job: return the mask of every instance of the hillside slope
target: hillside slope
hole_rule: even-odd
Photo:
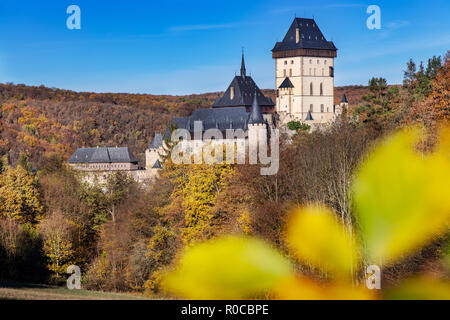
[[[8,154],[10,163],[15,163],[21,153],[27,154],[35,168],[41,168],[48,159],[57,154],[67,159],[77,147],[114,146],[129,146],[143,165],[144,151],[150,143],[155,133],[164,131],[168,124],[174,116],[187,116],[196,108],[208,108],[221,93],[217,92],[196,95],[180,96],[140,94],[78,92],[50,88],[8,84],[0,84],[0,156]],[[351,104],[359,104],[368,91],[367,87],[359,86],[335,87],[335,103],[339,102],[345,92]],[[262,90],[267,95],[275,101],[275,90]]]

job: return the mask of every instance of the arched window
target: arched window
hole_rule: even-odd
[[[321,104],[321,113],[325,112],[324,111],[324,106],[325,105]]]
[[[289,69],[289,76],[292,77],[292,69]]]
[[[313,93],[313,84],[311,81],[310,86],[310,94],[312,97]]]
[[[320,94],[322,97],[323,93],[323,83],[320,83]]]
[[[310,104],[310,111],[312,114],[313,110],[313,104]]]
[[[283,72],[283,76],[286,77],[286,69],[284,69]]]

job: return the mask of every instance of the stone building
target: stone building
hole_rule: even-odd
[[[205,130],[214,129],[220,131],[222,138],[218,139],[214,136],[214,141],[208,141],[209,144],[235,145],[241,143],[247,148],[250,140],[256,144],[263,143],[267,144],[267,140],[269,133],[269,128],[272,122],[272,115],[275,110],[275,105],[270,97],[265,97],[251,76],[246,75],[244,56],[242,53],[240,76],[235,76],[225,92],[221,97],[217,98],[211,108],[205,109],[197,109],[188,117],[178,117],[174,118],[172,124],[166,130],[164,134],[164,139],[171,139],[171,132],[170,128],[184,129],[189,133],[189,141],[183,142],[190,145],[188,150],[194,150],[198,142],[194,132],[195,126],[195,122],[201,122],[202,126],[199,131],[203,137]],[[227,136],[227,130],[231,130],[230,129],[243,134],[231,138]],[[155,159],[151,150],[148,153],[149,159]],[[264,137],[262,142],[259,136]]]
[[[282,42],[277,42],[272,50],[272,56],[275,60],[275,74],[277,94],[276,103],[276,110],[283,124],[293,120],[311,124],[327,123],[333,121],[340,110],[340,106],[334,106],[334,60],[337,56],[337,49],[333,43],[325,38],[314,19],[295,18]]]
[[[116,172],[125,172],[137,182],[146,182],[151,180],[158,173],[157,164],[153,163],[150,169],[138,167],[138,160],[131,152],[128,147],[97,147],[95,148],[78,148],[70,158],[68,161],[70,167],[74,169],[85,173],[83,177],[84,181],[92,182],[96,180],[100,183],[106,182],[108,176]]]

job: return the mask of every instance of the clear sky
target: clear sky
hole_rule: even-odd
[[[373,1],[345,0],[303,1],[277,0],[249,1],[239,0],[216,1],[92,0],[64,0],[46,1],[0,0],[0,83],[10,82],[61,88],[81,91],[168,94],[200,93],[225,90],[240,66],[241,48],[245,46],[247,69],[261,88],[274,88],[274,64],[270,53],[276,41],[282,40],[295,15],[299,17],[314,18],[327,39],[333,41],[339,50],[335,70],[335,85],[367,84],[368,79],[373,76],[386,77],[389,83],[401,83],[405,64],[411,58],[420,61],[435,55],[444,55],[450,48],[450,0],[408,0]],[[67,30],[66,21],[69,16],[66,12],[68,5],[77,4],[81,9],[81,30]],[[381,8],[381,30],[368,30],[366,8],[373,3]]]

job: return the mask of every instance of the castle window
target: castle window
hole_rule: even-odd
[[[317,64],[320,64],[320,60],[317,60]]]
[[[334,77],[334,68],[330,66],[329,69],[329,75],[332,77]]]
[[[327,107],[327,112],[329,112],[329,107]]]
[[[286,77],[286,69],[284,69],[283,72],[283,76]]]
[[[324,64],[326,65],[327,64],[327,60],[324,60]]]
[[[325,105],[321,104],[321,111],[323,114],[324,110],[324,106]]]
[[[284,64],[287,65],[287,60],[286,61],[285,59]]]
[[[310,94],[312,97],[313,93],[313,84],[311,81],[310,86]]]
[[[291,60],[291,64],[294,64],[294,60]]]
[[[323,93],[323,83],[320,83],[320,94],[322,97]]]
[[[289,69],[289,76],[292,77],[292,69]]]
[[[312,64],[312,59],[311,60],[310,58],[309,63]]]
[[[310,111],[312,114],[313,110],[313,104],[310,104]]]

